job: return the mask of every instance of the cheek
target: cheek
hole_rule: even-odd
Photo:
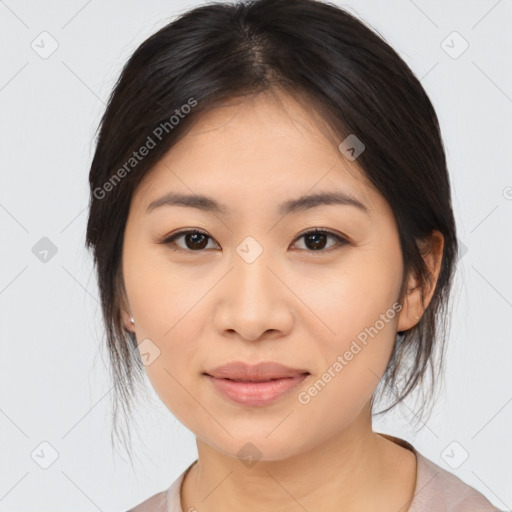
[[[309,347],[312,354],[311,360],[317,362],[317,372],[309,386],[304,388],[297,396],[299,411],[303,427],[327,437],[348,426],[355,420],[374,392],[386,368],[394,346],[399,305],[393,306],[393,293],[389,292],[390,287],[384,289],[374,287],[367,273],[364,279],[351,272],[342,279],[333,280],[333,284],[324,286],[321,293],[309,295],[311,309],[316,311],[328,326],[320,337],[312,330],[310,338],[316,341]]]
[[[198,341],[201,337],[200,333],[197,328],[198,323],[193,321],[195,309],[188,316],[184,316],[190,308],[184,308],[184,312],[176,310],[171,314],[167,313],[162,315],[159,321],[157,313],[153,310],[149,312],[145,325],[145,332],[137,335],[140,343],[144,337],[151,340],[149,345],[158,356],[144,368],[151,384],[156,393],[169,410],[185,425],[191,428],[193,424],[189,422],[202,411],[196,409],[197,403],[197,383],[200,378],[201,367],[197,358],[201,353]],[[141,357],[144,362],[144,341],[140,346]]]
[[[145,367],[146,373],[156,393],[171,412],[187,427],[192,428],[195,417],[201,414],[201,408],[196,410],[197,382],[200,377],[201,355],[204,359],[204,342],[208,340],[208,333],[204,334],[205,328],[205,320],[212,311],[207,310],[208,304],[208,291],[212,289],[216,281],[211,276],[207,281],[196,278],[191,278],[178,273],[170,276],[169,269],[153,266],[147,268],[147,272],[140,269],[140,280],[131,282],[136,292],[131,300],[133,307],[137,312],[140,327],[136,328],[139,343],[145,339],[150,339],[155,351],[159,354],[150,365]]]
[[[172,264],[158,251],[138,248],[129,253],[130,257],[126,259],[124,267],[124,276],[126,289],[132,308],[137,314],[139,328],[143,326],[145,336],[152,338],[164,344],[180,324],[189,314],[193,314],[196,306],[214,283],[215,276],[210,275],[202,276],[200,271],[185,271],[178,266]],[[131,249],[127,246],[127,253]],[[142,334],[141,328],[137,332]]]
[[[380,338],[394,338],[394,327],[397,321],[396,300],[399,291],[401,272],[399,265],[390,265],[373,250],[359,252],[352,258],[346,258],[340,266],[315,272],[307,272],[308,278],[296,279],[293,285],[294,290],[307,306],[304,310],[309,318],[317,317],[316,324],[329,350],[335,349],[340,350],[353,339],[359,336],[364,342],[364,333],[377,324]]]
[[[396,326],[400,305],[395,302],[400,286],[400,267],[387,264],[385,259],[377,257],[376,251],[368,251],[349,261],[336,271],[331,269],[328,276],[313,276],[301,285],[297,282],[298,292],[315,316],[309,321],[310,339],[316,341],[310,348],[314,355],[313,360],[319,361],[318,372],[319,381],[315,388],[306,393],[303,401],[314,403],[320,408],[341,401],[346,405],[339,409],[339,414],[347,413],[351,407],[357,409],[370,397],[385,370],[393,349],[396,335]]]
[[[193,403],[194,386],[201,368],[198,358],[201,354],[198,341],[205,338],[201,333],[205,327],[200,319],[207,318],[208,313],[205,309],[208,291],[213,288],[219,277],[191,275],[181,272],[170,271],[168,263],[149,257],[145,258],[141,257],[126,262],[125,270],[125,284],[131,307],[136,314],[136,332],[143,362],[145,352],[151,354],[150,364],[145,364],[145,371],[155,391],[162,401],[177,418],[187,425]]]

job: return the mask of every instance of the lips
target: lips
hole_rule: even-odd
[[[279,379],[296,377],[302,374],[310,374],[306,369],[291,368],[276,362],[262,362],[254,365],[250,365],[241,361],[236,361],[225,364],[204,372],[207,375],[221,379],[228,379],[233,381],[246,382],[266,382]]]
[[[275,362],[263,362],[253,365],[239,361],[225,364],[204,372],[204,374],[219,394],[233,403],[248,407],[260,407],[268,405],[287,395],[304,381],[311,374],[306,369],[291,368]]]

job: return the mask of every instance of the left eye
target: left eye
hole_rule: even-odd
[[[179,248],[189,252],[200,252],[208,246],[208,240],[215,240],[205,233],[199,230],[189,230],[176,233],[165,239],[160,243],[167,245],[177,245]],[[341,246],[349,243],[347,239],[335,233],[326,230],[316,229],[303,233],[294,240],[304,239],[306,248],[311,252],[326,251],[326,241],[330,238],[336,241],[329,248],[336,245]],[[179,245],[175,241],[183,238],[185,241],[185,247]]]
[[[326,240],[329,238],[333,239],[337,242],[332,245],[344,245],[348,243],[347,239],[341,236],[329,231],[317,229],[302,234],[295,240],[305,239],[305,244],[308,249],[313,249],[307,252],[312,252],[321,251],[325,249]]]

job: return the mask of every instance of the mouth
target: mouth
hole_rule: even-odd
[[[237,362],[224,365],[202,374],[212,383],[215,390],[223,397],[236,404],[254,407],[267,405],[276,401],[293,390],[305,380],[310,374],[307,370],[295,369],[271,362],[267,362],[252,366],[242,362]]]

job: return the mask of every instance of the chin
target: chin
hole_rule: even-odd
[[[228,456],[239,459],[249,467],[259,461],[275,461],[287,459],[307,449],[304,443],[305,439],[299,430],[292,432],[275,422],[271,428],[262,428],[261,424],[254,422],[251,429],[226,427],[231,436],[226,433],[220,438],[211,438],[211,428],[206,436],[200,436],[202,441],[214,449]]]

